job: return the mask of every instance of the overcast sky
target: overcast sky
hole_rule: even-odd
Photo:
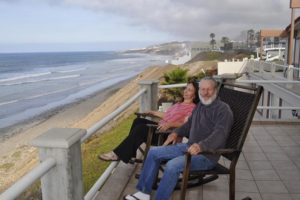
[[[273,28],[284,29],[290,22],[290,15],[289,0],[165,0],[0,0],[0,52],[27,51],[57,51],[80,50],[114,50],[143,47],[152,44],[173,41],[195,40],[200,41],[209,41],[209,33],[215,33],[218,41],[223,35],[235,40],[242,30],[254,29],[258,31],[262,28]]]

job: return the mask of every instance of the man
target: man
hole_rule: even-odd
[[[206,77],[201,80],[199,84],[199,94],[200,102],[194,110],[192,115],[186,123],[169,135],[163,146],[151,148],[145,161],[137,186],[138,191],[134,194],[125,196],[124,199],[131,200],[149,200],[152,187],[159,169],[160,162],[168,160],[166,167],[155,196],[155,200],[168,200],[170,197],[175,187],[179,176],[184,169],[185,157],[184,155],[187,150],[192,155],[191,162],[191,170],[208,170],[214,168],[218,161],[219,156],[213,155],[202,155],[198,153],[210,149],[224,148],[228,134],[231,128],[233,121],[233,115],[229,106],[217,98],[217,83],[213,78]],[[188,143],[175,144],[178,136],[185,136],[189,138]]]

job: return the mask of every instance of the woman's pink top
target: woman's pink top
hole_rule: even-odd
[[[180,123],[184,123],[187,117],[189,117],[192,113],[193,109],[197,106],[193,103],[188,104],[184,103],[177,103],[168,108],[164,116],[160,121],[159,124],[161,124],[173,122]]]

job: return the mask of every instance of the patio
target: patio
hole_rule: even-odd
[[[270,123],[256,121],[252,124],[236,169],[236,199],[241,199],[248,196],[255,200],[300,200],[300,124],[291,122],[283,123],[270,122]],[[140,165],[133,165],[120,163],[115,171],[100,191],[95,199],[100,200],[111,200],[122,199],[123,195],[134,192],[137,181],[134,176],[135,172],[140,170]],[[186,199],[215,200],[228,200],[228,176],[220,176],[217,180],[199,187],[188,189]],[[175,191],[171,200],[179,200],[179,191]],[[226,162],[225,159],[221,159],[220,162]]]

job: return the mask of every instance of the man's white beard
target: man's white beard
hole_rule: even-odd
[[[214,95],[207,100],[205,100],[199,93],[199,98],[202,104],[206,105],[210,105],[216,98],[217,97],[216,92]]]

